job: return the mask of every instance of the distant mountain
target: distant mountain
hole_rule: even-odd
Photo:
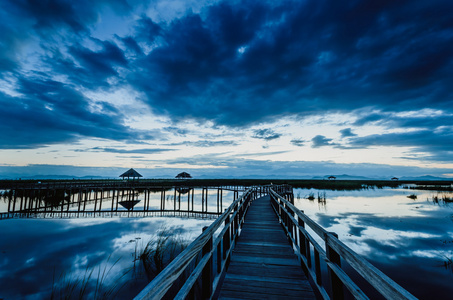
[[[425,175],[423,176],[413,177],[405,176],[401,177],[400,180],[413,181],[453,181],[453,178],[436,177],[434,176],[429,175]]]
[[[357,176],[351,175],[344,174],[340,175],[332,175],[316,176],[311,178],[313,179],[324,180],[328,180],[328,177],[333,176],[335,176],[337,180],[374,180],[379,179],[377,180],[381,180],[384,178],[377,178],[361,176]]]
[[[97,176],[85,176],[81,177],[66,175],[35,175],[31,176],[9,176],[5,178],[12,179],[33,180],[37,180],[42,179],[42,180],[46,179],[55,180],[60,180],[81,179],[106,179],[109,177]]]

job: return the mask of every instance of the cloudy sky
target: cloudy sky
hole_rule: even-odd
[[[194,177],[263,176],[302,177],[335,174],[370,176],[417,176],[425,174],[453,177],[453,2],[449,0],[391,1],[329,1],[313,0],[299,1],[97,0],[2,0],[0,8],[0,173],[91,175],[118,176],[117,171],[134,167],[147,177],[174,176],[177,172],[189,170]]]

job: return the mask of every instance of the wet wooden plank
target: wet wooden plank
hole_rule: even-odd
[[[219,299],[316,299],[313,291],[302,269],[274,212],[271,206],[269,197],[263,197],[254,201],[248,211],[242,231],[232,255],[230,264],[220,292]]]

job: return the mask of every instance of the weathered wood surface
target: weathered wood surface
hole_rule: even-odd
[[[277,217],[272,209],[269,196],[265,196],[254,201],[248,211],[242,231],[232,255],[226,276],[220,291],[219,299],[315,299],[314,293],[297,259],[279,222]]]

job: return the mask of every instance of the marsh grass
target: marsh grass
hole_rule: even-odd
[[[451,195],[444,194],[440,195],[439,194],[432,196],[432,198],[431,199],[433,203],[438,204],[442,203],[444,204],[448,204],[453,203],[453,197],[449,196]]]
[[[318,202],[320,202],[325,203],[326,201],[326,193],[325,191],[323,192],[318,192],[318,197],[317,195]]]
[[[156,276],[175,258],[189,245],[187,240],[183,239],[181,235],[174,234],[173,230],[166,228],[161,228],[158,232],[155,238],[151,239],[146,245],[143,250],[139,252],[136,258],[142,262],[148,280],[152,280]]]
[[[109,264],[111,257],[110,255],[104,265],[100,265],[97,267],[91,267],[87,266],[84,272],[81,276],[71,275],[69,271],[63,271],[58,278],[55,278],[55,269],[54,273],[50,299],[53,300],[62,299],[66,300],[75,299],[93,299],[98,300],[113,299],[120,290],[125,284],[122,279],[130,271],[127,270],[115,278],[112,272],[113,268],[117,265],[121,258],[119,258],[111,264]]]

